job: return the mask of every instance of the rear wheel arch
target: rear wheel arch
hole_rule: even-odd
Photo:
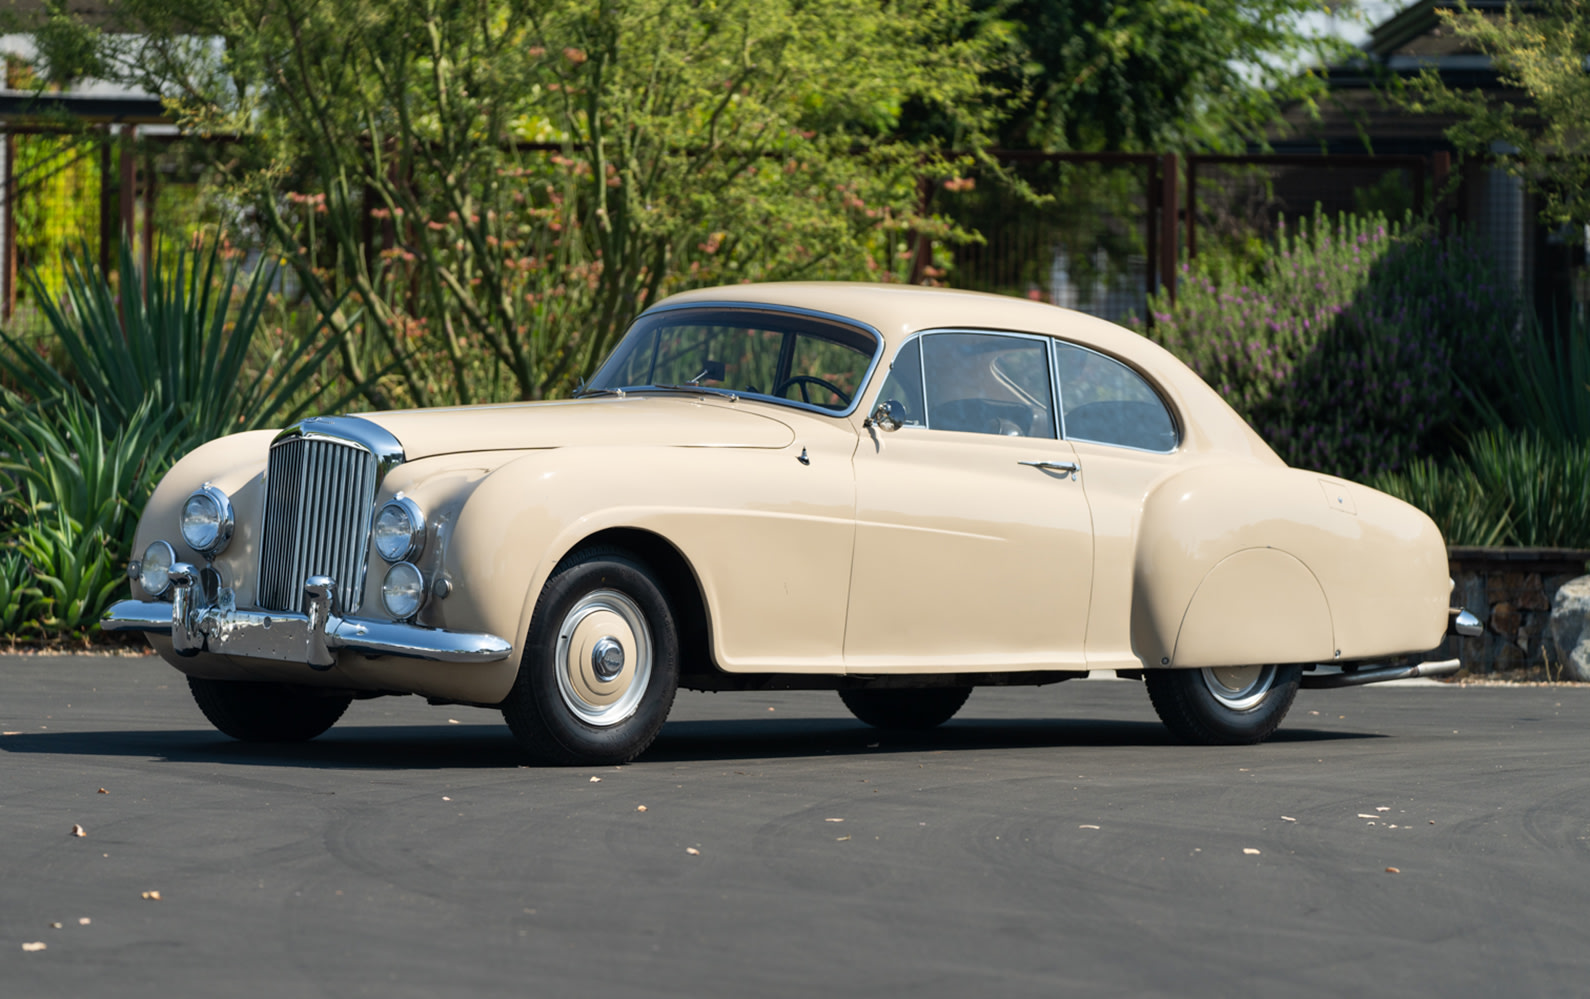
[[[1255,547],[1236,551],[1220,560],[1205,573],[1188,602],[1175,637],[1169,664],[1178,667],[1210,667],[1273,663],[1327,662],[1334,659],[1334,624],[1325,591],[1312,571],[1300,559],[1276,547]]]

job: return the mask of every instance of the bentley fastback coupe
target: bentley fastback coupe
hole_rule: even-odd
[[[1104,670],[1143,680],[1157,713],[1176,737],[1200,744],[1258,743],[1276,730],[1300,686],[1334,687],[1455,671],[1457,661],[1419,662],[1451,630],[1477,634],[1478,621],[1449,608],[1451,586],[1440,532],[1421,511],[1359,484],[1286,466],[1224,401],[1181,362],[1143,337],[1096,318],[1035,302],[918,287],[815,283],[734,286],[679,294],[643,312],[579,397],[567,401],[314,417],[282,430],[226,436],[186,455],[158,485],[138,529],[131,596],[106,612],[106,630],[140,630],[187,679],[200,709],[221,732],[246,741],[304,740],[326,731],[354,699],[393,693],[498,709],[530,756],[559,764],[630,761],[656,738],[680,686],[696,690],[833,689],[860,720],[884,728],[925,729],[949,720],[978,685],[1041,685]]]

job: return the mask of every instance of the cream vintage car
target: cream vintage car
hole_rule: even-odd
[[[1450,629],[1473,633],[1479,623],[1450,609],[1447,558],[1437,527],[1417,509],[1359,484],[1286,466],[1210,387],[1162,348],[1120,327],[1070,310],[990,295],[898,286],[808,283],[735,286],[681,293],[643,312],[577,400],[323,417],[213,441],[183,458],[157,487],[138,530],[132,597],[107,611],[104,628],[140,630],[187,677],[197,704],[220,731],[243,740],[300,740],[325,732],[354,699],[400,693],[500,710],[526,752],[552,763],[613,763],[634,759],[658,734],[680,686],[698,690],[833,689],[860,720],[887,728],[928,728],[951,718],[978,685],[1043,685],[1104,669],[1144,680],[1155,710],[1174,734],[1193,743],[1256,743],[1275,731],[1300,686],[1339,686],[1456,670],[1457,662],[1419,663]]]

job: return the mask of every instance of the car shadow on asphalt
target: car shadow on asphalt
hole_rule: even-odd
[[[958,753],[1055,748],[1136,747],[1185,750],[1158,722],[1090,719],[960,719],[923,734],[882,732],[847,719],[781,719],[686,720],[668,723],[641,761],[670,763],[809,758],[898,753]],[[0,752],[144,758],[159,761],[343,769],[450,769],[519,767],[526,761],[505,727],[473,725],[460,729],[442,725],[351,725],[334,729],[313,742],[293,744],[250,744],[234,741],[212,730],[129,730],[25,733],[0,738]],[[1384,738],[1374,733],[1282,728],[1270,742],[1283,744]]]

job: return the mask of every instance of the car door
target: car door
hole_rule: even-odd
[[[854,456],[857,526],[845,638],[845,667],[850,673],[1071,668],[1083,663],[1093,560],[1090,512],[1076,473],[1077,455],[1059,436],[1049,338],[1002,333],[943,331],[920,335],[901,346],[876,402],[894,400],[902,417],[896,430],[872,426]]]

